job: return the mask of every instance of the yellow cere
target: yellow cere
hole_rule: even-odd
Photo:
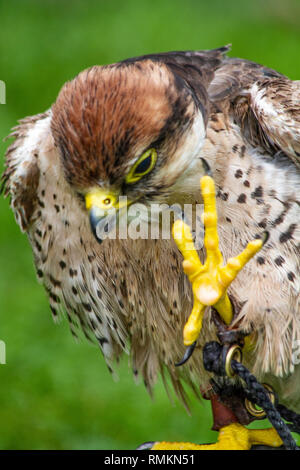
[[[86,206],[87,210],[89,210],[93,207],[97,207],[106,211],[117,206],[118,197],[114,194],[113,193],[109,193],[106,191],[99,188],[97,188],[86,194],[85,198]]]
[[[126,184],[132,184],[140,180],[144,176],[150,172],[151,172],[155,165],[157,158],[157,151],[153,148],[148,150],[137,160],[130,170],[125,179]]]

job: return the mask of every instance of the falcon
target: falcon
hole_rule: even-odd
[[[45,286],[54,320],[66,313],[73,336],[81,329],[87,337],[98,342],[110,371],[123,352],[129,354],[134,376],[141,375],[150,394],[159,373],[167,385],[169,378],[179,399],[186,401],[185,382],[198,394],[209,391],[211,375],[203,367],[201,351],[206,342],[217,339],[216,315],[229,329],[243,332],[248,340],[244,350],[243,362],[259,380],[272,386],[280,402],[296,412],[300,411],[300,368],[294,354],[300,338],[300,84],[269,68],[246,60],[227,57],[228,46],[213,50],[161,53],[128,59],[111,65],[90,67],[63,86],[54,104],[44,113],[23,119],[10,135],[15,141],[7,148],[3,187],[21,230],[27,233],[32,248],[38,280]],[[123,216],[135,202],[150,207],[204,203],[204,247],[187,250],[186,243],[193,240],[190,232],[179,238],[183,222],[176,221],[169,239],[100,238],[97,228],[111,209]],[[192,356],[180,367],[175,366],[191,343],[196,347]]]

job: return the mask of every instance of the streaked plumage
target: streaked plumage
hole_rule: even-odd
[[[202,368],[201,355],[197,351],[186,365],[176,369],[174,364],[183,356],[182,330],[192,307],[191,288],[181,268],[181,257],[173,240],[106,240],[100,246],[92,234],[84,201],[85,192],[96,186],[113,188],[144,203],[200,203],[199,179],[203,172],[200,156],[205,158],[211,167],[218,190],[220,246],[225,259],[239,252],[248,241],[268,230],[271,236],[263,249],[243,270],[230,289],[229,294],[241,307],[237,321],[240,327],[256,333],[256,348],[244,359],[259,378],[273,384],[282,401],[300,411],[299,368],[292,364],[292,342],[300,339],[300,198],[300,165],[299,122],[300,82],[292,81],[277,72],[254,63],[225,57],[226,48],[212,51],[166,53],[142,57],[103,67],[92,67],[64,86],[52,108],[45,113],[22,120],[10,135],[16,138],[6,153],[6,170],[3,176],[6,195],[10,195],[12,208],[22,229],[27,232],[33,251],[38,277],[46,288],[54,317],[66,311],[74,335],[79,324],[87,336],[96,337],[110,369],[124,349],[131,355],[134,374],[141,374],[150,391],[158,374],[168,371],[177,394],[184,398],[182,379],[191,384],[196,391],[207,382],[208,377]],[[158,158],[154,170],[131,187],[124,185],[124,176],[138,157],[149,147],[157,148]],[[214,327],[207,313],[198,347],[215,337]]]

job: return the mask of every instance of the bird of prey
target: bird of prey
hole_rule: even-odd
[[[12,209],[22,230],[27,233],[32,249],[38,278],[48,293],[51,310],[55,320],[63,311],[67,316],[72,333],[77,336],[79,326],[87,336],[98,342],[110,371],[123,351],[129,354],[134,375],[142,377],[150,393],[159,373],[172,384],[178,396],[185,401],[184,383],[190,385],[197,394],[207,386],[211,376],[203,367],[201,349],[206,342],[216,339],[216,324],[212,319],[214,302],[208,300],[193,357],[181,367],[174,366],[186,351],[181,334],[193,307],[193,289],[182,267],[183,255],[172,237],[156,239],[106,238],[101,244],[95,227],[111,208],[125,212],[134,201],[145,205],[202,204],[204,195],[198,183],[206,173],[204,161],[209,165],[215,186],[220,251],[225,261],[245,249],[248,242],[260,239],[266,230],[270,236],[257,255],[253,256],[229,287],[227,299],[234,307],[234,317],[230,327],[246,332],[251,341],[242,360],[260,380],[272,385],[281,402],[300,412],[300,366],[295,363],[293,353],[300,339],[300,84],[269,68],[246,60],[227,57],[228,46],[214,50],[161,53],[128,59],[111,65],[90,67],[63,86],[54,104],[44,113],[22,119],[9,135],[15,139],[6,152],[6,167],[3,177],[5,195],[10,196]],[[199,259],[205,260],[207,247],[198,250]],[[127,208],[119,204],[119,196],[127,196]],[[209,285],[206,297],[210,297]]]

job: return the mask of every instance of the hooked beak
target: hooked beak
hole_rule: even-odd
[[[86,194],[85,199],[86,207],[89,212],[89,218],[92,232],[99,243],[102,243],[104,237],[100,236],[108,233],[116,224],[119,216],[120,209],[126,208],[131,204],[127,199],[127,197],[122,197],[119,199],[119,192],[108,191],[104,189],[98,188]]]

